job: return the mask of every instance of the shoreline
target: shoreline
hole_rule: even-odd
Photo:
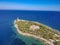
[[[50,29],[55,32],[59,32],[57,33],[60,34],[60,31],[51,27],[48,26],[41,23],[35,21],[31,21],[31,22],[38,23],[36,24],[43,25],[45,27]],[[30,22],[30,21],[29,19],[29,21],[27,20],[19,19],[19,21]]]
[[[28,33],[24,33],[18,29],[18,25],[16,24],[15,23],[17,21],[14,21],[14,26],[16,28],[18,33],[26,36],[30,36],[41,40],[45,42],[43,43],[46,43],[47,45],[47,43],[51,45],[55,45],[53,43],[41,37],[34,35]],[[25,20],[18,20],[21,21],[27,21]],[[28,20],[28,22],[29,22],[29,21]]]

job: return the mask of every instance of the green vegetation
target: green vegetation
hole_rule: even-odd
[[[19,30],[20,28],[20,31],[27,33],[33,34],[37,36],[40,36],[50,41],[49,39],[51,39],[55,41],[58,40],[60,40],[60,37],[56,36],[55,34],[56,34],[60,36],[60,34],[58,34],[58,32],[53,31],[55,30],[50,29],[47,27],[46,27],[43,25],[32,22],[22,21],[16,21],[16,25],[17,23]],[[34,31],[29,29],[31,25],[36,25],[40,27],[39,29],[34,30]],[[60,43],[60,41],[58,41],[56,45],[59,45]]]
[[[58,41],[57,40],[56,45],[60,45],[60,41]]]

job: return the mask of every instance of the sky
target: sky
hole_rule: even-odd
[[[0,10],[8,9],[9,10],[42,10],[55,11],[60,11],[60,0],[0,0]]]

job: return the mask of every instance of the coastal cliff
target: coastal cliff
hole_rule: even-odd
[[[44,45],[59,45],[60,43],[60,33],[57,31],[56,31],[53,29],[47,26],[37,22],[30,21],[17,19],[14,21],[14,25],[17,30],[18,33],[26,36],[30,36],[41,40],[46,44]]]

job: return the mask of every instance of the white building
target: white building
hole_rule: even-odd
[[[17,16],[17,21],[21,21],[20,20]]]
[[[41,28],[39,26],[35,25],[31,25],[29,29],[31,30],[35,30]]]

